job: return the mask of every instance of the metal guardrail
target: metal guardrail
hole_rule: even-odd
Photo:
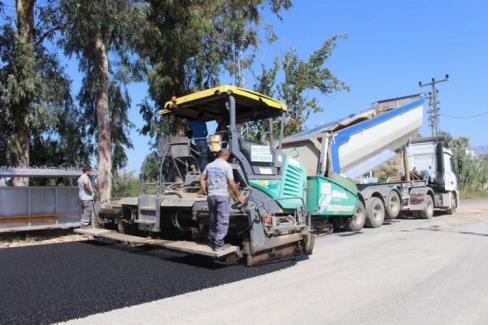
[[[0,177],[45,177],[49,178],[56,177],[79,177],[82,173],[81,169],[69,168],[65,169],[51,168],[20,168],[0,166]],[[96,171],[92,171],[92,175],[96,176]]]

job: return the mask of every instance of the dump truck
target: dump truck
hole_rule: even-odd
[[[452,153],[444,138],[418,138],[418,132],[422,125],[425,98],[419,94],[383,100],[373,103],[373,107],[365,111],[331,123],[291,136],[284,140],[283,151],[303,165],[307,170],[308,179],[318,181],[310,191],[320,203],[312,203],[320,209],[312,212],[313,206],[309,207],[315,229],[332,232],[333,228],[345,228],[352,231],[358,231],[365,225],[371,227],[380,227],[386,219],[395,219],[402,211],[406,211],[417,217],[424,218],[431,218],[436,208],[452,214],[460,202],[456,178],[452,164]],[[403,175],[394,177],[388,182],[369,182],[364,184],[344,181],[344,177],[350,179],[356,179],[394,156],[397,149],[401,149],[402,159]],[[355,215],[350,210],[351,197],[344,193],[351,194],[358,201]],[[309,197],[308,202],[313,202]]]

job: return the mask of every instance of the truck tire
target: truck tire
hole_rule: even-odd
[[[386,208],[386,218],[389,219],[395,219],[399,216],[401,209],[401,201],[400,196],[397,191],[393,190],[388,194],[388,195],[385,208]]]
[[[352,217],[348,219],[345,226],[348,231],[359,231],[363,228],[366,221],[366,210],[363,202],[359,201],[357,209],[355,213]]]
[[[456,212],[457,202],[456,196],[453,194],[451,194],[451,208],[447,209],[446,212],[448,215],[452,215]]]
[[[376,197],[372,197],[367,209],[367,217],[365,223],[366,226],[371,228],[375,228],[379,227],[383,224],[385,217],[385,208],[382,200]]]
[[[425,195],[425,206],[424,210],[418,211],[418,216],[423,219],[430,219],[433,217],[434,211],[434,205],[432,197],[429,195]]]

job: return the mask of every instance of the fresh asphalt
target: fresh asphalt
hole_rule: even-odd
[[[241,265],[226,266],[213,263],[210,259],[176,253],[161,249],[131,248],[120,245],[88,241],[82,242],[57,244],[4,249],[0,249],[0,324],[47,324],[81,317],[114,309],[138,304],[240,280],[275,271],[295,264],[294,260],[276,262],[252,268]]]

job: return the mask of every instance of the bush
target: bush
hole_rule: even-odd
[[[137,176],[132,172],[127,173],[126,171],[121,174],[117,173],[114,177],[113,188],[112,194],[113,198],[132,197],[139,196],[140,192],[140,182]]]

